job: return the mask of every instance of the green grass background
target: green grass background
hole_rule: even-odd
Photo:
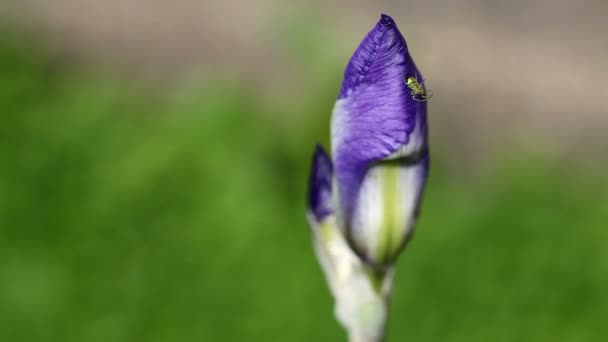
[[[44,53],[5,38],[0,39],[0,341],[176,342],[181,341],[339,341],[345,338],[332,315],[332,301],[313,253],[303,211],[310,154],[317,139],[327,143],[329,113],[337,87],[334,83],[291,113],[276,113],[268,103],[254,97],[248,89],[225,82],[209,82],[169,91],[151,90],[116,76],[98,75],[64,66]],[[440,137],[432,136],[433,166],[416,237],[400,260],[388,334],[390,341],[600,341],[608,337],[608,181],[605,164],[580,163],[579,156],[564,159],[509,146],[482,162],[473,177],[442,162],[443,157],[456,153]]]

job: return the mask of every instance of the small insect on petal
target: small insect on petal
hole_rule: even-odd
[[[426,101],[432,97],[433,93],[425,88],[424,81],[418,83],[417,76],[413,77],[410,76],[406,79],[404,74],[404,80],[406,84],[411,91],[410,94],[415,101],[419,101],[421,102]]]

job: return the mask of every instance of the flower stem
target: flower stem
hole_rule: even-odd
[[[384,340],[383,336],[376,337],[366,336],[357,332],[350,332],[348,341],[351,342],[381,342]]]

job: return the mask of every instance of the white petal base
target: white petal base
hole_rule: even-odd
[[[390,163],[376,165],[369,169],[362,184],[357,205],[352,222],[351,231],[352,240],[359,251],[373,263],[382,264],[393,260],[402,245],[412,232],[416,218],[415,213],[418,202],[424,183],[424,165],[401,165]]]
[[[392,268],[382,275],[375,274],[369,265],[364,264],[351,250],[338,227],[334,216],[329,216],[319,223],[315,222],[313,217],[309,215],[309,220],[313,233],[315,250],[335,300],[335,317],[347,331],[351,341],[381,341],[384,335],[393,276]]]

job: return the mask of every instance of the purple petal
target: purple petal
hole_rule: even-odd
[[[347,230],[357,203],[357,197],[363,180],[367,171],[373,164],[383,160],[395,158],[406,158],[416,155],[425,155],[427,147],[426,101],[416,101],[405,82],[408,77],[415,77],[420,84],[423,80],[410,55],[405,41],[392,18],[383,14],[380,21],[367,35],[353,55],[345,71],[343,83],[332,116],[332,147],[336,177],[339,193],[339,202]]]
[[[331,204],[333,168],[330,158],[321,145],[317,145],[313,155],[309,181],[308,204],[309,210],[314,216],[318,223],[327,216],[333,213]]]

